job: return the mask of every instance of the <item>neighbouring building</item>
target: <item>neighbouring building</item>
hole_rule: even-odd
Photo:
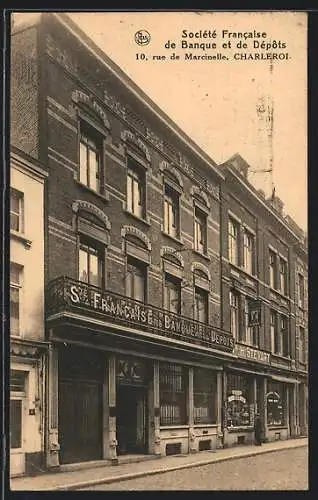
[[[225,176],[221,194],[222,262],[222,328],[230,330],[235,340],[235,349],[238,359],[229,366],[224,366],[224,424],[225,442],[229,445],[242,442],[252,442],[254,438],[253,423],[255,412],[259,412],[263,420],[266,440],[284,439],[306,434],[307,430],[307,325],[307,253],[304,233],[289,216],[284,215],[282,201],[276,196],[266,200],[263,191],[257,191],[248,181],[249,165],[238,153],[220,167]]]
[[[39,470],[44,466],[45,390],[45,371],[46,353],[48,345],[45,341],[44,312],[44,189],[47,174],[38,162],[16,148],[12,148],[10,159],[10,334],[10,475],[18,475]]]
[[[234,426],[235,410],[229,417],[227,392],[233,377],[233,390],[240,390],[232,374],[232,367],[243,368],[243,348],[226,317],[229,290],[225,289],[230,273],[226,268],[224,221],[224,196],[230,196],[227,170],[219,167],[166,115],[64,14],[45,13],[33,24],[15,28],[12,38],[12,112],[17,124],[12,134],[12,142],[40,160],[47,170],[46,220],[47,224],[45,272],[46,292],[46,341],[50,343],[47,371],[46,463],[48,467],[77,462],[107,460],[117,464],[126,453],[159,455],[195,452],[231,444],[229,429],[231,417]],[[259,355],[269,357],[265,329]],[[276,222],[271,209],[260,214],[275,226]],[[256,399],[248,399],[248,415],[254,415]],[[267,391],[260,372],[263,408]],[[258,197],[247,195],[246,203],[257,204]],[[287,246],[294,242],[292,232],[286,239]],[[251,390],[258,394],[257,382],[253,381]],[[288,364],[283,377],[291,377]],[[305,364],[302,376],[305,384]]]

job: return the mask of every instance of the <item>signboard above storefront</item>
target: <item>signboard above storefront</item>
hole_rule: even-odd
[[[238,357],[266,364],[270,364],[270,353],[265,351],[260,350],[246,345],[240,344],[236,344],[234,350],[234,355],[235,353]]]

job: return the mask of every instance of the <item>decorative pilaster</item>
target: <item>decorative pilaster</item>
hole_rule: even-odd
[[[103,459],[107,459],[110,458],[109,423],[109,393],[108,380],[109,376],[108,371],[108,360],[106,360],[104,370],[104,374],[102,394],[102,403],[103,411],[102,415],[103,421]]]
[[[47,455],[47,467],[52,468],[59,467],[59,454],[60,448],[58,432],[58,350],[56,346],[49,345],[48,354],[48,370],[47,399],[48,421]]]
[[[189,368],[188,375],[188,414],[189,436],[189,452],[194,454],[197,450],[196,443],[196,438],[194,428],[194,399],[193,382],[194,372],[193,368]]]
[[[222,376],[223,386],[223,399],[222,404],[223,412],[222,416],[223,424],[223,446],[224,448],[228,447],[228,439],[227,418],[227,373],[223,371],[223,378]]]
[[[154,360],[153,371],[153,390],[154,412],[154,455],[161,455],[161,450],[160,427],[160,404],[159,381],[159,361]]]
[[[217,410],[216,408],[217,414],[217,447],[218,449],[223,447],[223,442],[222,421],[222,372],[218,372],[217,375]]]
[[[263,421],[264,437],[265,442],[268,438],[268,434],[267,415],[267,379],[268,378],[264,377],[263,382],[263,406],[264,404],[263,411]]]
[[[116,355],[110,355],[108,362],[108,394],[109,416],[109,457],[113,464],[116,465],[118,464],[117,452],[117,448],[116,448],[118,444],[116,436]]]

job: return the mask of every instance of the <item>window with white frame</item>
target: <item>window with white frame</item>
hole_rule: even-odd
[[[17,264],[11,262],[10,265],[10,335],[17,336],[21,335],[21,312],[22,290],[22,273],[23,267]]]
[[[230,330],[234,338],[238,339],[239,337],[239,330],[240,332],[239,325],[239,295],[236,291],[232,290],[231,290],[229,296],[230,294]]]
[[[254,270],[254,236],[252,233],[245,229],[243,235],[243,264],[244,268],[248,273],[253,274]]]
[[[228,224],[228,242],[229,260],[231,264],[238,265],[239,263],[239,225],[235,220],[230,218]]]
[[[280,287],[280,292],[285,295],[287,294],[287,263],[284,259],[280,258],[279,261],[279,267]]]
[[[181,280],[175,277],[165,273],[164,294],[164,308],[173,313],[180,314],[181,312]]]
[[[205,254],[207,249],[207,219],[206,214],[197,207],[195,207],[195,211],[194,232],[194,246],[195,250],[201,253]]]
[[[128,159],[127,180],[127,210],[133,214],[141,218],[145,217],[145,173],[140,165],[136,165],[138,164],[131,159]]]
[[[164,231],[171,236],[175,237],[179,237],[180,228],[179,227],[179,193],[175,190],[169,185],[165,183],[164,200]]]
[[[10,193],[10,229],[17,232],[22,233],[24,232],[24,194],[16,189],[11,188]]]
[[[194,319],[203,323],[208,323],[208,292],[205,290],[198,287],[195,287],[195,293],[194,314]]]
[[[98,242],[86,237],[81,235],[79,250],[79,280],[102,288],[104,281],[104,262],[105,262],[103,245]]]
[[[129,256],[127,259],[126,288],[126,295],[131,298],[142,302],[146,302],[146,265],[143,263]]]
[[[277,270],[276,263],[277,261],[275,252],[271,250],[269,250],[269,284],[271,288],[275,289],[276,287],[276,268]]]
[[[79,147],[80,171],[80,182],[91,189],[99,193],[101,190],[101,176],[102,170],[101,166],[102,154],[102,136],[92,127],[91,127],[82,120],[80,127],[80,143]]]
[[[305,289],[304,286],[304,277],[303,275],[299,273],[298,276],[298,305],[300,308],[304,308]]]

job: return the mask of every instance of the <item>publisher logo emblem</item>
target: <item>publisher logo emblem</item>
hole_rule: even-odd
[[[150,43],[151,39],[150,33],[148,31],[144,30],[140,30],[135,33],[135,41],[138,45],[143,46],[147,45]]]

